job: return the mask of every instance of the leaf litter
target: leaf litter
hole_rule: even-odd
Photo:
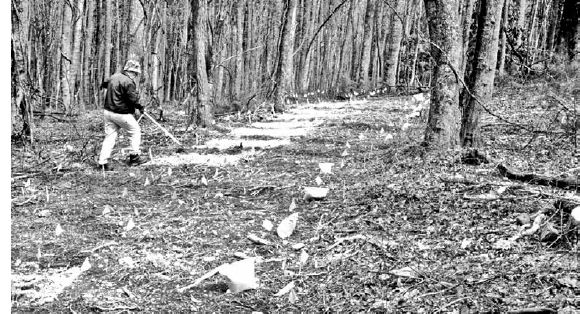
[[[540,194],[530,193],[530,186],[501,190],[500,179],[491,165],[469,166],[457,162],[458,151],[431,153],[420,148],[421,117],[400,118],[401,111],[413,113],[416,101],[403,97],[350,104],[345,103],[300,105],[304,114],[293,116],[301,123],[314,116],[321,119],[303,138],[292,138],[292,145],[276,147],[229,162],[220,162],[164,161],[102,177],[101,173],[85,170],[13,182],[12,199],[33,201],[12,208],[12,271],[14,276],[49,274],[62,266],[77,267],[88,258],[92,267],[72,280],[71,288],[59,290],[58,297],[42,306],[51,311],[103,309],[162,311],[188,311],[191,300],[210,311],[337,311],[356,312],[371,309],[390,312],[470,309],[474,311],[507,311],[529,307],[578,308],[578,251],[563,238],[556,242],[541,242],[536,234],[517,239],[511,247],[495,249],[493,245],[518,233],[516,217],[524,212],[532,215],[545,206],[544,194],[559,194],[558,190],[543,187]],[[567,150],[549,146],[549,141],[533,141],[531,146],[514,145],[515,136],[525,136],[515,130],[503,133],[484,127],[485,149],[496,158],[507,160],[521,169],[570,169],[578,161],[571,158]],[[320,175],[320,163],[341,164],[324,177],[324,188],[332,192],[314,201],[304,199],[304,187]],[[296,212],[300,226],[281,238],[261,226],[266,219],[281,222]],[[241,256],[245,267],[226,268],[225,275],[208,277],[183,293],[166,293],[185,287],[224,265],[234,265]],[[13,305],[18,310],[35,309],[37,302],[13,288]],[[478,178],[476,184],[440,180],[452,174]],[[65,218],[67,231],[57,238],[42,235],[54,232],[54,225]],[[139,212],[139,227],[125,233],[128,219]],[[295,283],[285,299],[272,297],[289,283]],[[120,189],[112,212],[102,215],[105,208],[112,205],[110,191]],[[154,159],[181,158],[157,150]],[[29,216],[40,208],[53,212],[50,216]],[[144,138],[147,144],[165,141],[158,135]],[[213,133],[199,133],[200,142],[219,136]],[[40,196],[46,186],[53,187],[50,199]],[[56,186],[64,179],[77,189]],[[491,194],[496,198],[464,197]],[[551,159],[544,158],[545,149],[551,150]],[[212,178],[206,187],[199,178]],[[248,239],[250,234],[269,245]],[[408,122],[404,135],[397,132]],[[31,189],[15,188],[22,183]],[[186,134],[177,134],[186,143]],[[101,246],[112,240],[116,245]],[[240,293],[224,294],[228,289]],[[23,163],[13,162],[15,168]]]

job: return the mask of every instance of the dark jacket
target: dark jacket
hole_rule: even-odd
[[[137,92],[135,82],[123,72],[124,73],[116,73],[110,77],[107,86],[104,108],[110,111],[121,114],[133,114],[137,108],[142,112],[143,107],[139,102],[139,95]]]

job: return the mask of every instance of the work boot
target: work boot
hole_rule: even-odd
[[[103,171],[113,171],[113,168],[111,164],[107,163],[105,164],[98,164],[98,170]]]
[[[149,161],[148,158],[138,154],[131,154],[129,157],[128,165],[131,166],[137,166],[145,163]]]

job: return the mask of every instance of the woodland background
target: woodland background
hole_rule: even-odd
[[[451,70],[465,81],[445,83],[456,97],[463,91],[462,102],[473,112],[490,98],[494,77],[496,68],[498,78],[511,74],[521,77],[544,75],[570,65],[578,56],[578,2],[570,0],[425,1],[432,9],[428,20],[424,3],[418,0],[322,1],[212,1],[112,0],[40,1],[12,0],[12,134],[30,137],[35,113],[38,117],[76,114],[102,107],[99,98],[100,84],[131,58],[141,62],[143,69],[140,84],[144,105],[174,104],[185,107],[200,126],[211,125],[212,116],[223,112],[248,111],[267,101],[275,103],[278,110],[285,102],[305,100],[309,92],[332,99],[343,99],[376,91],[389,92],[430,87],[432,82],[439,84],[434,76],[436,65],[445,65],[448,52]],[[448,48],[437,46],[444,42],[452,43]],[[448,50],[439,57],[437,49]]]
[[[579,243],[580,207],[579,190],[580,4],[572,0],[273,0],[269,1],[177,0],[11,0],[11,292],[13,312],[118,312],[122,311],[305,312],[449,312],[576,313],[580,307]],[[183,145],[176,145],[150,120],[142,119],[143,145],[153,161],[137,168],[124,165],[123,138],[113,153],[114,171],[106,173],[94,167],[103,136],[101,83],[130,59],[141,61],[143,72],[138,83],[144,106]],[[194,281],[223,264],[253,257],[260,288],[229,294],[225,278],[216,275],[193,287]],[[295,216],[295,228],[285,239],[271,228]],[[306,196],[306,187],[324,187],[329,195],[314,200]],[[285,143],[275,147],[253,147],[252,142]],[[322,171],[321,164],[333,163],[332,172]]]

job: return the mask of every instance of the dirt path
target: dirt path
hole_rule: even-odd
[[[411,111],[402,124],[399,118],[388,122],[382,129],[384,134],[385,127],[395,131],[416,116],[415,113],[427,106],[425,95],[419,95],[405,99],[398,103],[394,101],[386,105],[384,101],[366,100],[343,102],[326,102],[295,106],[283,114],[278,115],[269,122],[255,122],[246,127],[233,128],[228,136],[209,140],[203,145],[192,146],[194,149],[207,152],[164,156],[152,159],[151,165],[177,166],[187,164],[193,164],[213,166],[220,166],[237,164],[242,159],[246,160],[255,157],[257,151],[290,145],[293,139],[306,136],[315,133],[325,121],[338,120],[348,116],[363,116],[375,110],[384,110],[387,105],[390,112]],[[240,148],[241,153],[235,155],[224,151]],[[207,150],[216,150],[222,153],[208,155]]]

